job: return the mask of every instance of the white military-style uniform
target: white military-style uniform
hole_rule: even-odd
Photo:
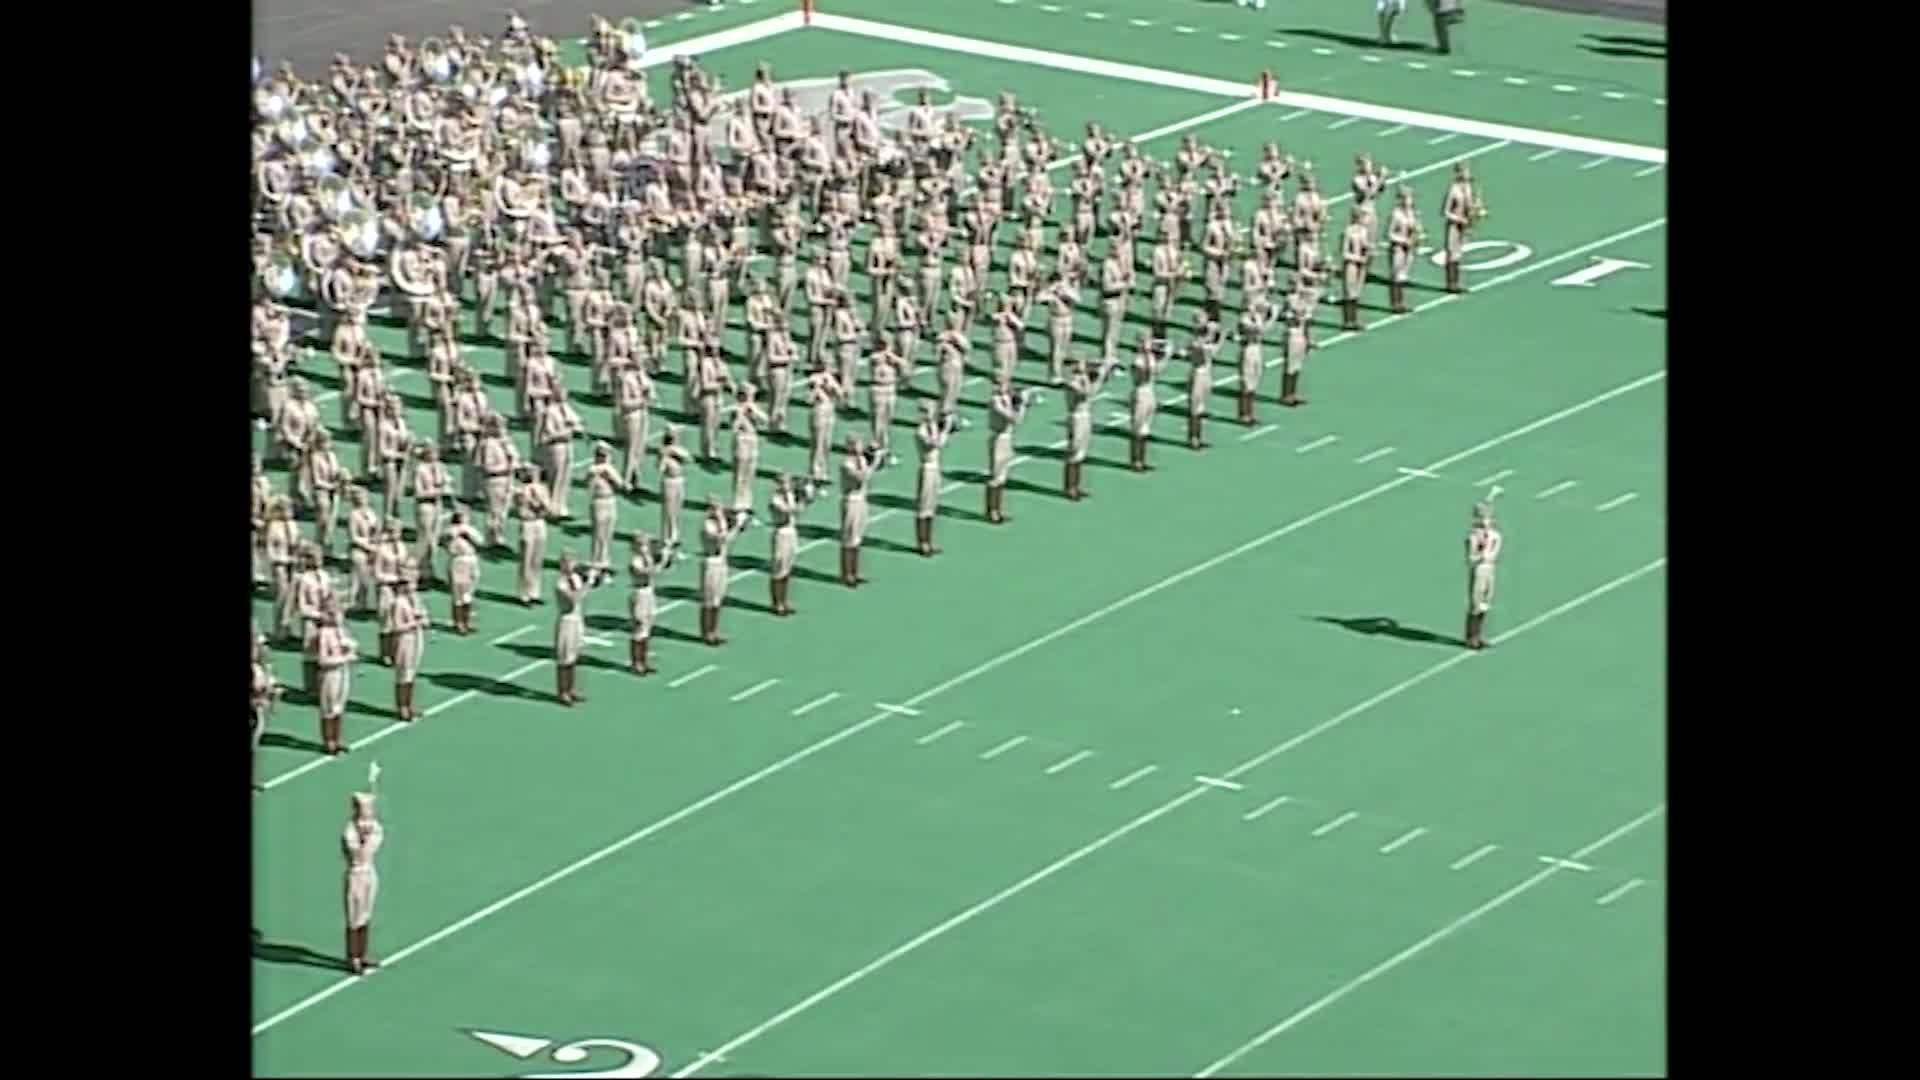
[[[372,800],[370,796],[356,796],[356,803],[364,797],[366,817],[350,821],[343,830],[342,846],[346,864],[344,887],[344,904],[347,929],[358,930],[369,926],[373,917],[379,884],[375,860],[384,840],[384,829],[381,823],[372,817]]]
[[[556,583],[557,615],[554,640],[554,663],[559,667],[570,667],[578,664],[583,647],[585,635],[584,602],[590,585],[576,567],[559,576]]]
[[[1487,520],[1476,524],[1471,528],[1466,541],[1468,571],[1469,611],[1475,615],[1483,615],[1490,611],[1495,594],[1495,566],[1503,547],[1503,536],[1491,521]]]

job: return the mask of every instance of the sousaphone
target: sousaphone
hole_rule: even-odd
[[[414,297],[424,297],[432,295],[436,291],[429,261],[422,258],[422,250],[402,245],[395,248],[390,257],[389,270],[395,285],[400,291]]]
[[[362,259],[375,259],[379,254],[383,239],[381,223],[378,216],[363,206],[356,206],[337,221],[346,248]]]
[[[453,82],[457,74],[457,63],[445,41],[438,37],[430,37],[421,42],[418,55],[419,69],[429,83],[435,86],[444,86]]]

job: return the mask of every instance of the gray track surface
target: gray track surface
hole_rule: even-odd
[[[335,53],[345,52],[358,64],[377,64],[390,34],[403,34],[414,44],[426,37],[444,35],[449,26],[459,24],[469,33],[496,36],[505,28],[508,9],[519,10],[535,33],[560,39],[586,37],[594,13],[616,22],[625,17],[651,18],[701,5],[703,0],[255,0],[253,21],[254,51],[271,68],[285,58],[308,78],[324,75]]]

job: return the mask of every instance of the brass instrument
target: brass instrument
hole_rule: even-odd
[[[1483,196],[1481,185],[1477,180],[1472,185],[1472,201],[1470,213],[1473,223],[1477,226],[1490,214]]]
[[[645,55],[647,45],[641,21],[637,18],[629,17],[621,21],[618,28],[620,49],[630,66],[639,67]]]

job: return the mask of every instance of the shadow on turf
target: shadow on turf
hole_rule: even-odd
[[[348,965],[337,957],[325,955],[303,945],[267,942],[261,931],[253,928],[250,932],[252,957],[259,961],[276,964],[305,966],[342,971],[350,970]]]
[[[1665,40],[1634,36],[1606,35],[1589,33],[1585,35],[1588,40],[1582,42],[1581,47],[1587,51],[1601,55],[1618,58],[1632,58],[1664,61],[1668,58]]]
[[[1665,321],[1667,318],[1667,308],[1652,308],[1635,306],[1632,310],[1641,315]]]
[[[298,750],[313,753],[323,753],[325,749],[321,744],[299,737],[276,731],[268,731],[261,735],[261,746]]]
[[[1328,616],[1314,616],[1314,621],[1343,628],[1348,631],[1368,636],[1383,636],[1416,643],[1442,645],[1453,647],[1465,647],[1465,642],[1457,638],[1418,628],[1403,626],[1394,619],[1386,617],[1369,617],[1347,618]]]
[[[1391,44],[1384,44],[1375,36],[1352,34],[1318,28],[1292,28],[1279,31],[1284,36],[1306,38],[1326,41],[1362,49],[1382,49],[1404,51],[1420,51],[1428,49],[1426,45],[1400,39]]]

